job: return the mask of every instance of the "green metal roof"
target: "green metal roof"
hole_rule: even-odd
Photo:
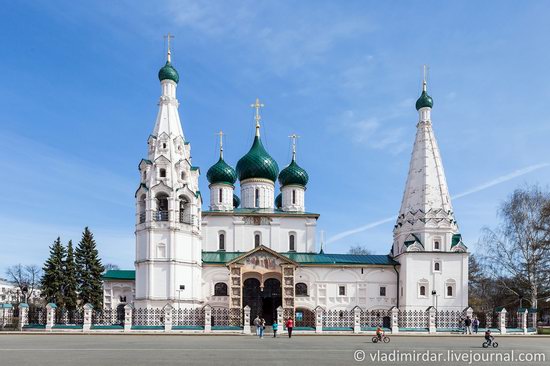
[[[461,245],[467,248],[465,244],[462,241],[462,239],[461,234],[455,234],[452,236],[452,240],[451,247],[452,248],[458,245]]]
[[[278,178],[280,184],[283,186],[295,184],[297,185],[306,186],[309,179],[307,172],[297,164],[294,158],[293,158],[290,164],[281,171]]]
[[[237,178],[236,172],[231,166],[226,163],[222,157],[220,157],[217,163],[210,167],[207,172],[207,179],[211,184],[218,183],[224,183],[232,185],[236,182]]]
[[[169,61],[167,61],[165,65],[159,70],[158,77],[160,81],[167,79],[171,80],[178,84],[179,80],[179,75],[175,68],[173,67]]]
[[[280,193],[276,196],[275,200],[275,204],[276,208],[280,210],[282,207],[282,193]]]
[[[233,205],[235,209],[240,205],[241,201],[239,197],[235,194],[233,194]]]
[[[276,161],[268,154],[263,145],[259,136],[255,136],[252,146],[247,154],[242,157],[238,162],[236,167],[236,171],[240,181],[241,181],[251,178],[260,178],[267,179],[273,182],[277,179],[279,168]]]
[[[426,91],[423,91],[421,95],[417,101],[416,102],[416,109],[419,110],[422,108],[427,107],[432,108],[433,106],[433,99],[428,95]]]
[[[102,279],[107,280],[135,280],[135,270],[108,270],[102,277]]]

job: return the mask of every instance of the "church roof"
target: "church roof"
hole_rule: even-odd
[[[306,186],[309,179],[307,172],[297,164],[294,158],[293,158],[290,164],[281,171],[279,175],[279,182],[282,186],[291,185],[296,184],[294,185]]]
[[[108,270],[102,277],[102,279],[107,280],[135,280],[135,270]]]
[[[268,154],[263,145],[259,136],[255,136],[252,146],[247,154],[242,157],[238,162],[236,167],[236,171],[240,181],[252,178],[263,178],[275,182],[276,179],[279,172],[278,166],[275,160]]]
[[[237,178],[236,172],[231,166],[226,163],[222,157],[220,157],[217,163],[210,167],[207,173],[207,178],[210,184],[223,183],[232,185],[236,182]]]

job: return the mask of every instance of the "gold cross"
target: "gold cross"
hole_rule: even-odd
[[[423,66],[423,91],[426,91],[427,81],[429,70],[429,66],[425,64]]]
[[[292,160],[295,160],[296,156],[296,146],[297,140],[300,136],[296,135],[298,134],[293,133],[293,134],[288,137],[291,138],[292,144]]]
[[[167,40],[167,58],[168,62],[171,62],[171,55],[170,40],[176,37],[174,37],[174,36],[169,33],[166,35],[164,35],[164,39]]]
[[[260,109],[265,106],[262,102],[261,104],[259,98],[256,98],[256,100],[254,104],[251,104],[251,108],[255,108],[255,116],[254,118],[256,122],[256,136],[259,136],[260,120],[261,120]]]
[[[221,130],[216,134],[219,135],[220,151],[220,158],[223,159],[223,136],[224,134],[222,130]]]

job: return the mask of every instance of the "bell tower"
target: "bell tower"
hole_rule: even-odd
[[[162,307],[168,303],[179,303],[192,307],[198,305],[201,299],[202,246],[201,237],[201,209],[202,201],[198,186],[199,169],[191,164],[191,150],[189,142],[185,139],[178,112],[179,103],[176,97],[176,91],[180,76],[171,63],[170,39],[174,37],[168,34],[168,47],[166,64],[158,72],[161,88],[161,96],[158,104],[159,108],[153,132],[148,139],[148,152],[147,159],[142,159],[139,165],[140,183],[136,195],[136,259],[135,263],[136,275],[136,285],[135,302],[138,307]]]

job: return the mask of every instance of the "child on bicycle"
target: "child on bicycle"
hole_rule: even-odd
[[[492,336],[491,332],[488,328],[485,333],[485,339],[488,343],[488,345],[491,345],[493,340],[494,340],[494,336]]]
[[[379,341],[382,341],[382,338],[384,334],[383,328],[382,330],[381,326],[378,326],[376,330],[376,336],[377,336]]]

